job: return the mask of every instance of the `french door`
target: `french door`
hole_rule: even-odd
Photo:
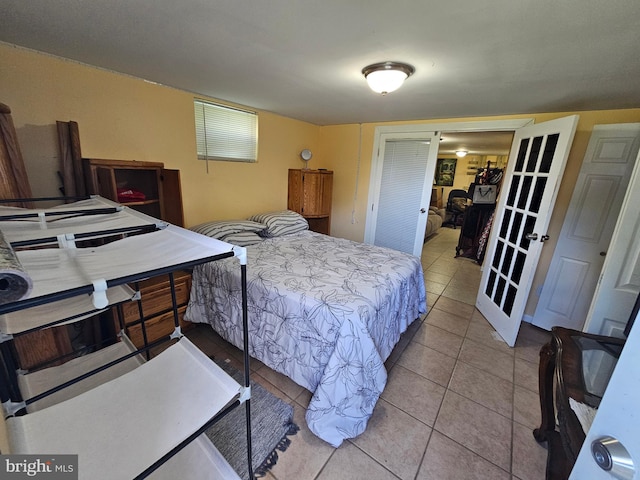
[[[515,133],[505,179],[497,206],[476,304],[477,308],[493,326],[509,346],[514,346],[535,272],[544,242],[548,239],[546,232],[579,117],[571,116],[518,129]]]

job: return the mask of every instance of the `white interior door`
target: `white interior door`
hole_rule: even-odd
[[[369,197],[370,212],[367,216],[367,224],[365,228],[365,242],[406,252],[417,256],[421,255],[437,156],[439,135],[435,132],[404,133],[400,137],[396,134],[382,134],[380,140],[377,158],[373,165],[372,180]]]
[[[500,196],[484,263],[483,273],[476,302],[476,306],[510,347],[514,345],[541,251],[560,182],[578,122],[578,116],[572,116],[521,128],[515,132],[505,179]]]
[[[600,278],[587,318],[584,330],[588,332],[621,337],[637,296],[640,290],[640,155],[638,155],[635,166],[612,238]]]
[[[638,479],[640,475],[640,417],[637,412],[640,401],[640,368],[636,367],[640,364],[640,318],[636,317],[635,321],[604,394],[596,415],[587,435],[570,476],[570,480],[610,480],[623,477],[614,477],[608,472],[603,470],[596,464],[591,451],[591,446],[594,441],[606,437],[611,437],[617,439],[629,453],[635,466],[635,475],[627,477]]]
[[[593,130],[559,238],[541,292],[537,307],[531,323],[549,331],[554,325],[579,330],[583,328],[622,204],[633,169],[640,144],[640,124],[620,124],[616,125],[596,125]]]

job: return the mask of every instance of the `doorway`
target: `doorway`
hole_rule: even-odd
[[[532,119],[442,123],[377,127],[375,133],[366,223],[364,239],[365,243],[376,244],[376,225],[379,206],[383,167],[385,159],[385,144],[390,138],[397,141],[408,140],[420,140],[431,141],[433,132],[437,132],[438,138],[442,137],[435,152],[447,154],[463,149],[473,153],[464,163],[465,175],[470,160],[479,161],[491,141],[490,132],[496,132],[495,136],[501,136],[504,143],[504,134],[511,136],[515,130],[533,123]],[[421,255],[427,215],[414,216],[412,229],[407,227],[407,231],[415,232],[414,255]],[[397,215],[407,211],[412,216],[416,207],[410,203],[409,195],[399,191],[394,197],[394,208]],[[418,173],[423,178],[434,179],[435,161],[422,164],[428,171]],[[429,210],[430,196],[423,196],[420,211],[425,213]],[[469,187],[466,175],[462,181],[465,190]],[[483,137],[475,136],[482,133]],[[417,225],[422,220],[422,226]]]

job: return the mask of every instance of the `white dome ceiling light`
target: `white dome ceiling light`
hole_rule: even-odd
[[[405,80],[415,72],[415,67],[404,63],[388,61],[370,65],[362,69],[362,73],[366,79],[371,89],[375,92],[385,95],[398,89],[403,84]]]

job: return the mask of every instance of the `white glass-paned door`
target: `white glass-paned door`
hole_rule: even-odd
[[[514,345],[541,251],[546,239],[546,232],[557,194],[559,182],[562,176],[578,120],[577,115],[519,129],[515,134],[505,180],[496,212],[496,217],[484,263],[483,275],[477,299],[476,306],[509,345]]]

